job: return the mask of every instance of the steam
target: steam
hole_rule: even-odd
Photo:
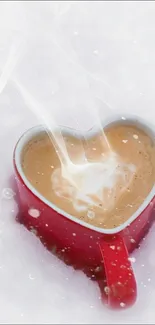
[[[100,119],[96,109],[93,105],[93,101],[89,100],[89,93],[88,96],[88,104],[89,108],[88,113],[92,115],[95,123],[100,134],[100,141],[106,155],[101,161],[95,162],[89,162],[87,159],[84,146],[83,147],[83,152],[84,162],[76,164],[72,162],[64,139],[60,128],[47,109],[37,101],[35,99],[27,89],[14,75],[13,80],[29,107],[35,114],[41,118],[47,129],[48,134],[58,154],[61,165],[61,170],[53,174],[52,181],[53,188],[59,196],[64,194],[71,198],[71,197],[75,200],[74,204],[80,208],[79,203],[83,202],[81,207],[85,208],[86,204],[98,204],[100,201],[105,203],[110,201],[104,198],[107,197],[103,195],[104,190],[108,189],[111,193],[114,188],[120,175],[124,189],[128,186],[131,177],[130,176],[128,182],[125,181],[125,171],[124,167],[130,171],[130,168],[122,165],[122,170],[118,170],[119,157],[116,156],[112,150],[102,127]],[[0,79],[0,93],[2,92],[10,78],[12,78],[13,71],[19,60],[23,50],[23,44],[18,42],[13,44],[6,63],[3,69]],[[88,141],[87,136],[83,135],[86,144],[88,145]],[[59,188],[58,184],[62,184],[60,190]],[[77,64],[74,61],[73,64]]]
[[[62,176],[65,178],[74,186],[79,190],[81,189],[81,183],[83,179],[87,184],[88,188],[90,188],[88,183],[92,182],[91,176],[93,172],[97,177],[98,171],[104,171],[103,164],[102,162],[90,162],[87,160],[84,147],[83,148],[83,155],[85,158],[84,162],[80,164],[75,164],[71,161],[70,156],[60,129],[53,117],[49,114],[47,110],[43,109],[41,105],[37,103],[28,91],[15,79],[16,85],[25,99],[28,103],[28,105],[37,116],[40,116],[47,128],[48,134],[56,150],[60,160],[61,164]],[[112,151],[103,130],[101,127],[101,123],[98,118],[98,122],[97,126],[100,131],[102,135],[102,142],[104,149],[108,154],[112,154]],[[87,139],[85,136],[85,142]],[[96,179],[97,182],[100,181]],[[97,114],[96,117],[97,119]]]
[[[64,196],[73,199],[73,204],[76,209],[86,210],[88,205],[97,205],[101,202],[104,203],[104,207],[109,207],[110,202],[109,197],[113,197],[116,196],[116,183],[121,175],[121,180],[124,190],[128,185],[132,178],[130,168],[126,166],[122,166],[122,170],[118,170],[118,165],[119,159],[113,152],[109,144],[106,136],[102,127],[101,122],[96,110],[92,106],[90,109],[97,127],[101,135],[100,137],[103,148],[106,153],[106,155],[102,161],[92,163],[87,160],[84,146],[83,151],[84,163],[76,164],[71,161],[70,156],[60,129],[58,125],[46,108],[42,107],[19,81],[14,76],[14,82],[20,91],[28,106],[36,115],[40,117],[46,126],[50,138],[58,154],[61,165],[61,170],[55,170],[51,179],[53,188],[58,196]],[[0,93],[2,92],[9,78],[11,78],[12,73],[20,57],[22,47],[17,52],[17,47],[13,45],[6,64],[3,68],[0,80]],[[128,169],[129,175],[128,181],[125,180],[125,172],[124,167]],[[83,136],[86,143],[87,143],[87,137]],[[105,189],[107,189],[109,194],[105,194]]]

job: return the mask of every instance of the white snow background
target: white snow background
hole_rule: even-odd
[[[0,4],[0,122],[0,191],[1,195],[0,208],[0,323],[64,323],[94,324],[155,323],[155,224],[151,229],[147,237],[141,242],[141,247],[134,252],[132,261],[138,285],[138,300],[130,310],[113,311],[106,308],[100,300],[100,292],[96,283],[90,281],[83,273],[65,265],[45,249],[36,237],[14,220],[18,210],[14,194],[11,190],[12,183],[10,178],[13,174],[12,155],[15,144],[21,134],[28,128],[41,122],[51,115],[55,117],[58,123],[78,127],[87,127],[92,125],[93,120],[90,115],[94,108],[98,110],[103,118],[117,112],[130,112],[141,116],[155,124],[155,2],[48,2],[2,2]]]

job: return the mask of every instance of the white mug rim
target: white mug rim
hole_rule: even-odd
[[[141,214],[152,201],[155,195],[155,183],[150,192],[142,204],[130,218],[118,227],[110,229],[106,229],[94,226],[83,221],[64,211],[59,208],[54,204],[48,200],[35,189],[27,179],[23,172],[21,164],[21,153],[26,143],[34,137],[43,131],[47,130],[47,127],[43,125],[39,125],[33,127],[29,129],[21,136],[16,145],[14,153],[14,159],[16,168],[22,180],[28,189],[45,204],[55,211],[61,215],[74,222],[84,227],[95,231],[99,233],[112,235],[118,233],[122,231],[141,215]],[[133,124],[138,125],[148,133],[150,132],[150,136],[154,139],[155,135],[155,126],[148,122],[138,116],[126,114],[120,114],[109,118],[101,124],[104,127],[111,125],[109,124],[120,122],[120,121],[125,124],[130,122]],[[75,135],[80,137],[80,131],[68,127],[62,126],[63,130],[68,134],[73,134],[73,130]],[[91,134],[91,136],[97,132],[97,129],[94,127],[84,132]]]

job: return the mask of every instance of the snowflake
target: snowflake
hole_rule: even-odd
[[[28,211],[28,214],[34,218],[38,218],[40,215],[40,211],[39,210],[34,208],[30,208]]]
[[[14,197],[16,193],[10,188],[4,188],[2,192],[2,197],[8,200],[13,198]]]

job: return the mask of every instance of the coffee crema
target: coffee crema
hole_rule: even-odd
[[[131,124],[121,124],[117,123],[106,128],[105,132],[111,151],[107,152],[103,145],[101,135],[97,134],[87,140],[82,138],[79,139],[72,136],[65,136],[65,141],[71,161],[76,164],[84,164],[86,161],[96,163],[101,162],[98,166],[93,163],[94,169],[86,169],[85,173],[77,176],[77,185],[69,182],[65,173],[61,166],[57,153],[48,134],[45,131],[30,140],[25,146],[22,153],[22,168],[25,175],[34,188],[48,200],[64,211],[89,224],[106,229],[110,229],[119,226],[129,219],[136,211],[144,201],[154,185],[155,181],[155,145],[152,139],[143,130],[136,126]]]

